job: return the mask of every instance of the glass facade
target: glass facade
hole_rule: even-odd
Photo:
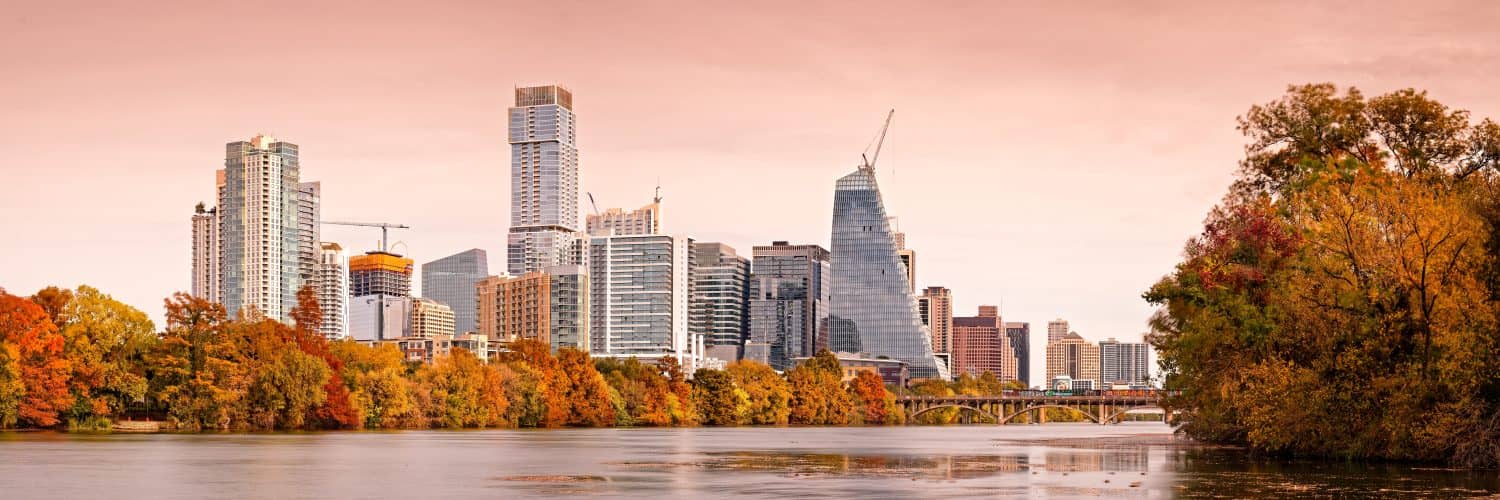
[[[1099,361],[1101,384],[1123,383],[1130,385],[1144,385],[1150,380],[1148,357],[1149,350],[1147,344],[1141,343],[1120,342],[1112,338],[1099,342],[1100,363]]]
[[[792,245],[778,241],[769,246],[753,247],[753,263],[750,281],[749,322],[745,357],[763,361],[779,370],[790,369],[795,358],[812,356],[819,347],[827,347],[826,332],[830,294],[829,284],[830,260],[828,250],[816,245]]]
[[[831,244],[832,296],[829,325],[829,346],[839,351],[867,353],[872,356],[883,356],[907,362],[913,378],[949,378],[948,369],[935,358],[928,330],[922,324],[917,303],[907,278],[908,273],[898,253],[872,168],[862,167],[837,181],[833,214]]]
[[[308,208],[299,181],[299,150],[297,145],[279,141],[270,136],[258,135],[250,140],[226,143],[224,182],[220,190],[221,283],[223,304],[230,315],[251,309],[278,320],[289,321],[292,308],[296,306],[296,293],[311,270],[302,269],[316,260],[303,258],[305,231],[300,215]]]
[[[589,350],[589,309],[588,296],[589,284],[587,270],[578,265],[560,265],[547,269],[551,282],[549,304],[550,323],[549,327],[551,331],[550,340],[554,351],[564,347],[568,347]]]
[[[510,232],[507,239],[507,272],[516,276],[562,264],[578,264],[582,262],[583,241],[578,234],[578,166],[571,95],[565,88],[550,86],[516,88],[515,106],[509,109],[508,139],[511,146],[511,211]]]
[[[1005,322],[1005,328],[1010,346],[1015,352],[1017,371],[1017,378],[1028,386],[1032,388],[1030,376],[1030,353],[1029,340],[1030,326],[1028,322]]]
[[[422,265],[422,296],[441,302],[451,308],[454,314],[454,331],[459,334],[477,331],[476,320],[476,304],[475,283],[488,276],[488,257],[484,250],[476,248],[445,257]]]
[[[703,242],[693,244],[690,313],[689,327],[697,334],[702,335],[706,346],[740,346],[744,343],[747,324],[746,307],[748,296],[748,283],[750,272],[750,261],[737,255],[733,248],[721,243]]]
[[[688,238],[665,235],[626,235],[622,236],[595,236],[591,238],[589,261],[589,339],[591,353],[596,356],[655,358],[667,356],[677,357],[689,372],[696,367],[703,345],[702,337],[692,333],[688,326],[690,263],[689,250],[692,241]]]

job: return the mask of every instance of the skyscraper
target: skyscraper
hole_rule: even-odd
[[[907,247],[906,234],[899,230],[899,219],[896,217],[888,217],[896,232],[892,234],[897,248],[897,253],[905,267],[908,282],[910,290],[914,293],[916,292],[916,255],[914,250]]]
[[[303,182],[298,184],[296,200],[297,212],[297,248],[299,275],[302,284],[316,286],[317,272],[320,260],[320,228],[321,182]]]
[[[311,273],[316,261],[316,243],[309,244],[309,238],[316,240],[316,233],[309,233],[306,218],[316,216],[315,188],[303,188],[300,178],[299,150],[297,146],[263,134],[246,141],[227,143],[219,205],[221,248],[221,299],[228,312],[232,314],[252,308],[269,317],[288,322],[290,312],[296,303],[296,292]]]
[[[198,203],[192,218],[192,295],[212,302],[220,302],[220,239],[219,235],[220,223],[217,210],[212,208],[206,209],[203,203]]]
[[[411,278],[413,267],[413,260],[393,253],[373,251],[349,258],[350,282],[351,296],[358,297],[373,295],[384,295],[396,297],[407,297],[411,295]]]
[[[1148,358],[1149,349],[1146,343],[1138,343],[1120,342],[1111,337],[1099,343],[1101,384],[1113,384],[1118,383],[1130,385],[1145,385],[1150,379]]]
[[[979,376],[988,371],[1001,380],[1017,380],[1017,363],[1007,335],[1004,330],[1004,324],[993,306],[981,306],[978,316],[952,318],[953,326],[952,373],[956,376],[963,374]]]
[[[320,331],[328,339],[340,339],[348,336],[348,306],[350,299],[347,259],[340,245],[336,243],[326,242],[321,244],[316,283],[318,300],[323,316]]]
[[[722,243],[700,242],[693,245],[689,326],[692,330],[702,335],[706,346],[743,346],[748,323],[746,312],[749,289],[750,261],[737,255],[733,248]]]
[[[749,325],[745,357],[760,360],[779,370],[790,369],[793,358],[812,356],[820,346],[827,347],[826,332],[830,294],[830,256],[827,250],[817,245],[791,245],[784,241],[775,241],[769,246],[753,246],[753,263],[750,280]]]
[[[554,350],[567,347],[588,351],[590,345],[589,336],[589,277],[586,267],[570,264],[550,267],[546,271],[550,280],[549,300],[551,344]]]
[[[872,166],[864,165],[837,181],[832,222],[832,304],[829,321],[829,346],[836,351],[861,352],[908,362],[912,378],[949,379],[948,369],[934,356],[930,335],[921,322],[916,299],[908,281],[906,269],[899,257]]]
[[[924,324],[928,326],[931,333],[933,352],[946,354],[952,352],[951,342],[953,323],[951,290],[940,286],[926,287],[919,298],[919,310],[925,310],[924,319]]]
[[[1070,326],[1068,321],[1058,318],[1048,323],[1048,332],[1047,343],[1051,343],[1064,338],[1070,333]]]
[[[476,304],[475,283],[488,276],[488,257],[484,250],[475,248],[423,264],[421,268],[423,296],[443,303],[449,306],[454,314],[454,330],[458,333],[475,332]]]
[[[1099,347],[1087,341],[1076,333],[1069,333],[1064,338],[1048,343],[1046,350],[1047,355],[1046,378],[1049,386],[1057,376],[1065,375],[1071,378],[1074,389],[1092,389],[1100,387]]]
[[[669,356],[677,358],[690,373],[698,366],[704,348],[702,335],[696,335],[688,328],[692,239],[686,237],[665,235],[593,235],[590,241],[589,267],[590,289],[589,339],[593,356],[656,359]]]
[[[509,274],[518,276],[557,265],[582,263],[582,239],[578,232],[578,155],[575,140],[575,126],[571,93],[558,85],[515,88],[515,106],[509,109],[509,143],[511,147],[511,221],[507,246],[507,267]]]
[[[1029,339],[1030,327],[1028,322],[1006,322],[1004,325],[1008,343],[1013,350],[1016,363],[1017,378],[1023,382],[1028,387],[1032,387],[1030,375],[1030,354]],[[981,306],[981,315],[984,308],[993,306]]]

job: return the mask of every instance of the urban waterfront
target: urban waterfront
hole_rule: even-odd
[[[1074,497],[1422,496],[1427,498],[1500,494],[1500,472],[1448,470],[1431,466],[1253,459],[1241,450],[1200,445],[1175,437],[1165,424],[1144,422],[1114,425],[1066,424],[992,426],[663,428],[214,434],[72,434],[48,432],[0,433],[0,478],[8,498],[169,498],[548,497],[789,498],[793,497],[928,498],[1011,495]]]

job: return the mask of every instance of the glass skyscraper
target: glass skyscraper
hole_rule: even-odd
[[[299,183],[299,147],[295,144],[279,141],[268,135],[257,135],[249,141],[236,141],[227,144],[219,204],[221,257],[219,262],[222,292],[220,297],[228,313],[232,315],[247,309],[257,310],[268,318],[289,321],[291,311],[296,305],[296,293],[316,263],[316,223],[302,220],[316,214],[316,187],[305,187]]]
[[[872,167],[862,166],[837,181],[833,214],[831,243],[832,297],[829,324],[829,343],[832,350],[867,353],[872,356],[883,356],[907,362],[913,378],[949,378],[947,367],[934,356],[930,335],[921,321],[916,300],[907,278],[908,272],[899,255]]]
[[[1030,346],[1029,342],[1030,326],[1028,322],[1005,322],[1005,332],[1009,340],[1009,344],[1014,351],[1017,362],[1017,378],[1031,388],[1030,369]]]
[[[703,336],[706,346],[740,346],[744,343],[747,323],[746,310],[750,269],[750,261],[738,255],[732,247],[718,242],[701,242],[693,244],[689,327]]]
[[[689,373],[696,368],[704,348],[703,338],[688,328],[690,288],[691,238],[666,235],[596,235],[591,237],[589,261],[589,319],[591,323],[588,333],[591,354],[598,357],[635,357],[649,360],[669,356],[678,358]]]
[[[791,245],[784,241],[775,241],[771,246],[754,246],[753,263],[750,280],[749,329],[745,353],[746,358],[760,359],[778,370],[790,369],[793,358],[812,356],[819,347],[827,347],[825,332],[828,317],[830,261],[828,251],[817,245]]]
[[[511,218],[507,244],[507,272],[516,276],[563,264],[582,264],[584,239],[579,233],[578,202],[578,155],[576,145],[571,93],[559,85],[516,88],[515,107],[509,108],[509,143],[511,147]]]
[[[484,250],[475,248],[423,264],[421,269],[422,291],[423,297],[439,301],[451,308],[454,315],[454,331],[461,334],[476,331],[476,302],[475,283],[488,276],[488,257]]]

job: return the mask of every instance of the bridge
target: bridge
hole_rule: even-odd
[[[915,417],[931,411],[946,408],[956,408],[988,418],[998,424],[1005,424],[1022,415],[1034,414],[1030,422],[1045,423],[1045,408],[1062,408],[1074,410],[1090,421],[1101,425],[1119,422],[1130,411],[1148,409],[1162,410],[1169,422],[1173,413],[1160,405],[1162,395],[1154,392],[1133,391],[1129,394],[1112,395],[1104,391],[1099,395],[1030,395],[1010,394],[998,396],[929,396],[907,395],[897,397],[897,403],[905,410],[908,422],[913,421]]]

